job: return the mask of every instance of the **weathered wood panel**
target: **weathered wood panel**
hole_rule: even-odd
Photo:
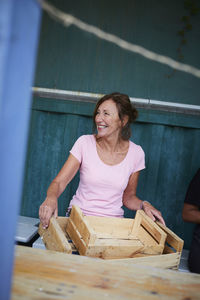
[[[102,300],[107,299],[143,299],[199,299],[200,289],[200,275],[159,269],[154,267],[138,265],[132,266],[122,262],[116,264],[92,258],[73,255],[51,251],[44,251],[44,250],[18,246],[16,250],[16,255],[13,282],[12,295],[11,300],[42,299],[64,299],[69,298],[75,300],[81,299],[85,300],[92,299]]]

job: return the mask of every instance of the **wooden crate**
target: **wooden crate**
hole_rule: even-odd
[[[148,255],[159,255],[163,253],[169,253],[182,251],[183,241],[180,239],[171,231],[166,227],[159,223],[154,222],[141,210],[137,211],[135,219],[115,218],[109,218],[89,216],[84,216],[81,210],[77,207],[73,206],[66,228],[67,232],[73,241],[77,249],[81,255],[91,256],[109,259],[114,258],[122,258],[139,257]]]
[[[141,210],[137,211],[135,219],[117,218],[86,216],[85,217],[79,207],[73,205],[67,225],[66,230],[80,254],[93,257],[98,257],[106,259],[119,258],[129,258],[138,255],[142,256],[147,255],[155,255],[162,254],[164,249],[167,236],[166,232],[158,225],[154,222]]]
[[[137,211],[135,219],[108,218],[88,216],[84,216],[78,207],[73,208],[70,218],[62,217],[56,218],[52,217],[48,229],[43,229],[41,225],[39,227],[39,232],[45,244],[47,249],[70,253],[74,250],[75,245],[80,254],[102,258],[106,258],[108,263],[118,263],[122,262],[126,264],[143,264],[166,269],[177,269],[179,266],[181,254],[183,246],[183,240],[169,229],[158,222],[154,222],[145,215],[143,211]],[[74,244],[68,242],[70,236]],[[80,230],[74,225],[73,219]]]

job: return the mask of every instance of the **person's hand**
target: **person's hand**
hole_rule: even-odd
[[[165,222],[160,211],[159,211],[155,208],[147,201],[143,201],[142,207],[145,213],[154,221],[158,220],[159,221],[164,225],[165,225]]]
[[[44,229],[48,227],[50,219],[52,216],[57,217],[58,215],[57,198],[55,197],[47,197],[43,203],[41,205],[39,209],[39,217],[41,222]]]

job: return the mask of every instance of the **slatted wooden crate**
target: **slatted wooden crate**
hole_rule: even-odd
[[[138,211],[134,220],[132,219],[109,218],[88,216],[84,216],[79,207],[73,207],[69,218],[60,217],[51,219],[48,229],[43,229],[40,224],[39,232],[42,237],[47,249],[60,251],[70,253],[73,251],[73,244],[80,254],[89,256],[115,260],[108,261],[112,263],[123,261],[129,263],[144,263],[148,265],[157,266],[163,268],[178,268],[180,262],[180,258],[183,246],[183,241],[169,229],[158,222],[154,222],[142,211]],[[74,244],[68,243],[69,235]]]
[[[79,207],[73,206],[71,212],[67,225],[66,230],[81,255],[104,258],[104,259],[134,257],[137,253],[150,255],[161,254],[163,252],[167,234],[142,211],[137,211],[135,222],[133,219],[100,217],[88,216],[84,216]]]

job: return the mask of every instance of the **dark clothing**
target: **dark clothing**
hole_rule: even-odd
[[[200,273],[200,224],[197,224],[194,230],[193,237],[190,250],[188,262],[188,265],[191,272]],[[187,191],[185,199],[185,203],[186,203],[197,206],[200,210],[200,169],[199,169],[191,181]]]

